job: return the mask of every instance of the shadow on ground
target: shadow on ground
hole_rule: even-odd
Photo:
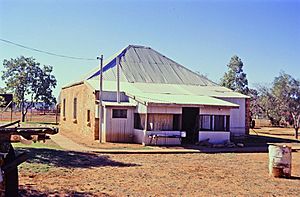
[[[96,154],[94,153],[80,152],[60,150],[41,148],[16,148],[16,153],[19,154],[25,152],[29,157],[26,163],[35,163],[51,165],[56,167],[75,168],[87,168],[107,166],[118,167],[125,167],[140,166],[137,164],[129,163],[125,163],[111,160],[109,156]]]
[[[283,143],[294,144],[292,143],[299,144],[300,146],[300,141],[298,140],[287,139],[276,137],[256,135],[249,135],[245,138],[243,139],[233,140],[236,142],[240,142],[245,144],[245,146],[251,146],[249,147],[259,146],[263,146],[267,147],[269,144],[276,143]]]
[[[162,148],[166,148],[185,149],[189,149],[198,150],[202,153],[255,153],[268,152],[268,148],[269,144],[287,144],[292,146],[292,147],[296,145],[299,147],[300,145],[300,141],[298,140],[287,139],[276,137],[272,137],[256,135],[249,135],[244,138],[236,139],[232,139],[231,141],[235,143],[235,144],[240,143],[244,145],[244,147],[219,147],[203,146],[191,144],[187,144],[179,146],[159,146]],[[299,148],[296,150],[292,150],[295,151],[299,151]]]
[[[63,196],[82,197],[95,197],[93,196],[109,197],[110,195],[103,193],[95,195],[95,194],[89,192],[85,192],[69,191],[70,190],[64,191],[39,191],[30,186],[26,186],[20,186],[19,191],[19,196],[22,197],[39,197],[58,196]]]

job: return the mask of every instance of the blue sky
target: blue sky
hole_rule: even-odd
[[[299,79],[300,45],[300,1],[260,1],[256,0],[240,1],[235,0],[221,1],[181,1],[177,0],[161,1],[140,1],[130,0],[126,1],[66,0],[62,1],[38,0],[17,1],[11,0],[0,0],[0,38],[5,39],[31,47],[64,55],[93,58],[102,53],[106,59],[129,44],[136,44],[149,46],[190,69],[206,75],[211,79],[217,82],[227,70],[226,66],[233,55],[238,55],[244,63],[244,68],[251,88],[258,83],[270,83],[282,70]],[[55,91],[56,96],[63,85],[76,80],[97,66],[97,61],[88,61],[74,60],[56,57],[31,51],[0,42],[0,70],[3,70],[2,61],[8,58],[15,58],[21,55],[33,57],[42,64],[52,65],[58,82],[58,86]]]

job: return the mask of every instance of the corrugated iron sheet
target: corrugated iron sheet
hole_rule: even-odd
[[[162,94],[145,93],[141,94],[136,94],[134,95],[136,99],[141,100],[149,104],[153,103],[158,104],[169,104],[190,105],[194,105],[213,106],[218,106],[235,107],[239,107],[239,105],[235,104],[219,99],[207,96],[186,95],[182,95]]]
[[[212,86],[216,85],[215,83],[202,76],[198,74],[193,72],[149,47],[129,45],[129,46],[121,51],[116,57],[120,57],[121,77],[121,81],[133,82],[150,83],[177,84],[199,85],[204,86],[208,85]],[[116,69],[115,64],[116,60],[114,58],[108,62],[104,66],[104,70],[103,74],[105,80],[116,80]],[[86,79],[91,79],[99,75],[99,70],[98,70],[91,75]]]
[[[238,93],[224,87],[218,86],[204,86],[188,85],[174,84],[140,83],[136,83],[120,82],[120,91],[131,94],[132,95],[136,95],[145,93],[154,94],[160,94],[179,95],[183,95],[187,96],[191,95],[200,96],[209,96],[219,98],[248,98],[248,96]],[[115,81],[103,81],[103,91],[116,91],[117,86]],[[92,79],[85,81],[90,84],[95,90],[99,90],[99,80]]]

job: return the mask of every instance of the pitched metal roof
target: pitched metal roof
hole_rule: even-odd
[[[134,83],[138,82],[143,83],[151,83],[174,84],[179,84],[208,86],[214,86],[218,84],[216,84],[205,77],[198,74],[188,69],[154,50],[149,47],[132,45],[130,45],[122,50],[114,57],[111,60],[104,64],[103,70],[103,74],[104,80],[108,80],[112,81],[116,80],[116,57],[120,57],[120,80],[126,82]],[[94,78],[100,74],[99,69],[86,78],[90,79]]]

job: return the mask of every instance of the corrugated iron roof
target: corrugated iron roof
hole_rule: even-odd
[[[194,105],[213,106],[234,107],[239,107],[239,105],[235,104],[219,99],[207,96],[186,95],[181,95],[163,94],[143,93],[141,94],[135,94],[134,97],[139,100],[146,102],[148,104],[165,104]]]
[[[133,95],[137,95],[145,93],[153,94],[182,95],[209,96],[219,98],[249,98],[248,96],[235,92],[227,88],[219,86],[207,86],[185,85],[178,84],[144,83],[136,83],[120,82],[120,91]],[[103,81],[103,91],[116,91],[117,87],[116,81]],[[88,83],[96,90],[100,89],[99,88],[99,79],[93,79],[85,81]]]
[[[205,86],[209,85],[211,86],[218,85],[205,77],[198,74],[186,68],[149,47],[139,46],[134,45],[130,45],[124,49],[112,59],[105,64],[103,68],[104,70],[103,74],[104,80],[116,80],[116,57],[120,57],[120,80],[133,83],[139,82],[144,83],[152,83],[175,84],[179,84],[198,85]],[[86,79],[91,79],[99,75],[99,70],[98,70],[91,75]]]

